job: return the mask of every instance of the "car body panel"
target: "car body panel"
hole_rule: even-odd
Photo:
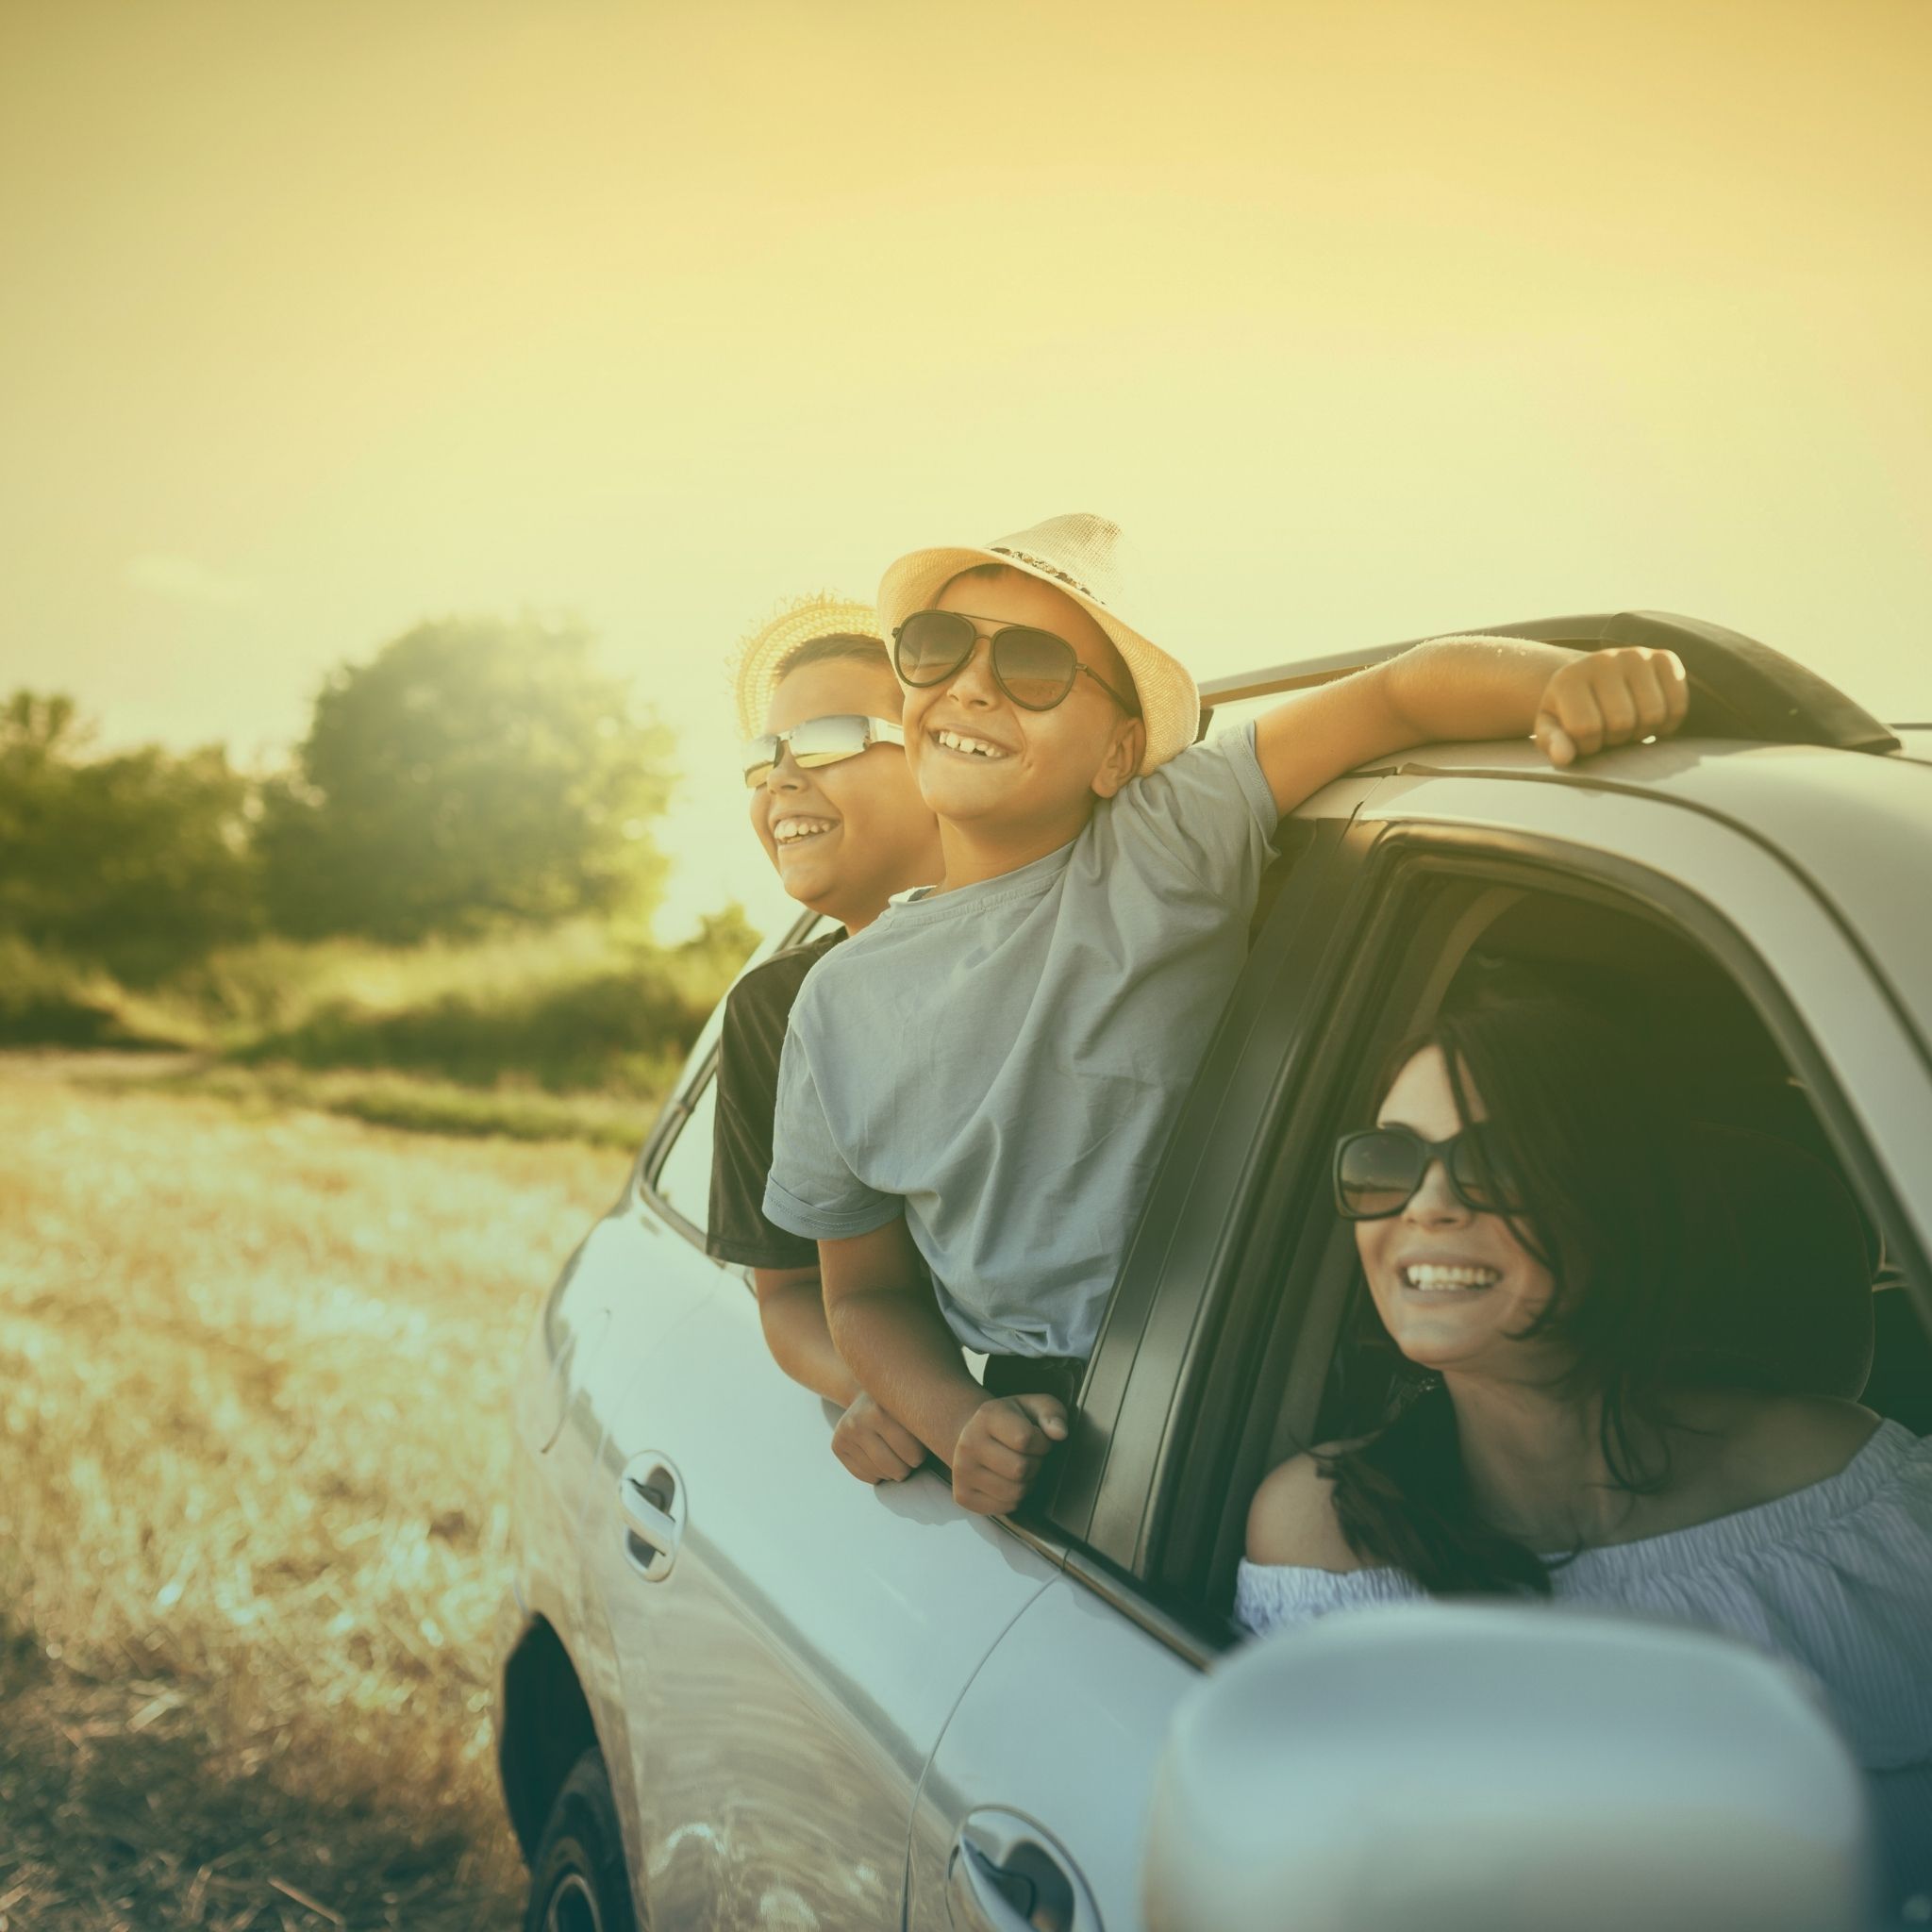
[[[948,1867],[960,1826],[974,1812],[996,1808],[1032,1821],[1049,1835],[1090,1893],[1106,1932],[1137,1932],[1141,1925],[1140,1864],[1155,1771],[1174,1707],[1200,1679],[1199,1668],[1137,1625],[1075,1577],[1062,1574],[1028,1606],[974,1677],[947,1727],[920,1792],[912,1831],[907,1921],[908,1932],[954,1932],[946,1899]]]
[[[945,1480],[929,1471],[876,1491],[855,1480],[831,1455],[832,1406],[768,1370],[755,1300],[736,1271],[720,1269],[687,1245],[688,1265],[712,1278],[670,1346],[632,1358],[634,1371],[616,1398],[579,1538],[596,1610],[609,1629],[636,1811],[634,1881],[647,1924],[897,1926],[912,1795],[948,1714],[979,1661],[1057,1569],[1007,1528],[957,1509]],[[626,1464],[649,1449],[675,1464],[687,1517],[674,1565],[660,1582],[645,1581],[628,1549],[618,1488]]]

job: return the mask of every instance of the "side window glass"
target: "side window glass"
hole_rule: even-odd
[[[713,1072],[708,1071],[698,1092],[658,1170],[652,1191],[678,1216],[702,1234],[708,1229],[717,1084]]]

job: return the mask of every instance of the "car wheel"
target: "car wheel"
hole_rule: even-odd
[[[577,1759],[558,1794],[532,1863],[532,1883],[524,1932],[637,1932],[616,1808],[601,1753],[593,1746]]]

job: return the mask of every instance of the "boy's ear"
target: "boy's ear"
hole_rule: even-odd
[[[1114,729],[1105,757],[1091,782],[1091,790],[1096,796],[1106,799],[1115,796],[1138,771],[1144,756],[1146,736],[1144,723],[1139,716],[1122,719]]]

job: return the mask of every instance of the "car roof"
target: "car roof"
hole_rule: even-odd
[[[1552,785],[1647,797],[1720,819],[1766,847],[1801,874],[1863,945],[1912,1015],[1922,1038],[1932,1043],[1932,726],[1899,726],[1901,750],[1886,754],[1714,738],[1681,739],[1615,749],[1559,773],[1529,741],[1426,745],[1363,766],[1362,774],[1445,774],[1511,781],[1511,792],[1496,791],[1499,822],[1533,831],[1537,821],[1536,790]],[[1225,707],[1214,718],[1216,737],[1277,699],[1257,699]]]

